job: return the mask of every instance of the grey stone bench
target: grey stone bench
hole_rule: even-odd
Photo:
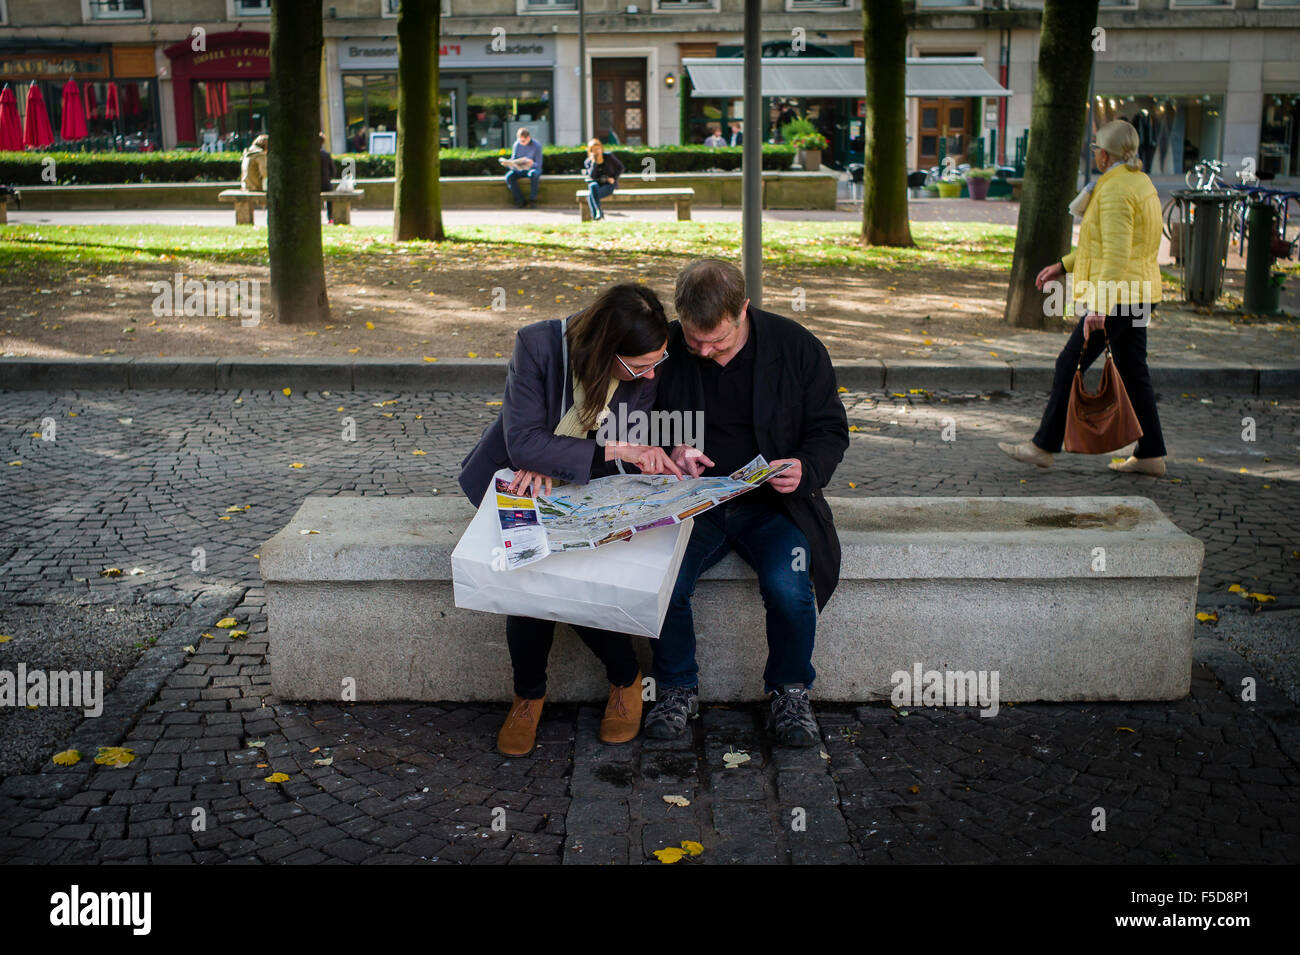
[[[680,221],[691,221],[691,207],[695,194],[694,188],[617,189],[609,195],[601,199],[601,205],[611,202],[641,202],[673,200],[676,208],[676,218]],[[588,200],[589,190],[584,188],[575,192],[582,221],[591,221],[591,212]]]
[[[818,621],[814,698],[830,702],[888,699],[895,671],[998,671],[1001,701],[1178,699],[1189,691],[1196,594],[1204,545],[1173,526],[1150,500],[1141,497],[995,498],[832,498],[843,549],[841,584]],[[356,700],[507,701],[511,694],[510,666],[501,616],[459,609],[454,605],[450,555],[474,511],[463,498],[308,497],[289,525],[259,550],[267,599],[273,692],[284,700],[338,699],[346,677],[355,681]],[[702,698],[719,702],[759,699],[765,654],[764,610],[752,570],[733,553],[702,577],[694,599]],[[561,627],[550,660],[548,698],[558,701],[603,701],[607,691],[601,667],[565,625]],[[634,639],[648,675],[649,640]]]
[[[266,191],[247,191],[240,189],[226,189],[218,193],[219,202],[234,204],[237,225],[254,225],[253,208],[265,208]],[[351,225],[351,203],[360,201],[365,195],[364,190],[336,190],[320,192],[321,200],[333,203],[333,222],[339,225]]]

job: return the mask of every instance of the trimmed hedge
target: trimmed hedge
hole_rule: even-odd
[[[148,153],[32,152],[0,152],[0,182],[19,186],[227,181],[240,179],[240,153],[216,153],[176,150]],[[606,150],[620,159],[630,174],[643,172],[645,157],[654,159],[656,173],[740,170],[742,147],[681,146],[613,147]],[[497,161],[499,150],[448,148],[440,151],[440,171],[443,176],[503,175],[505,170]],[[581,146],[548,146],[543,149],[545,174],[580,174],[586,153]],[[356,178],[393,177],[395,156],[362,153],[335,155],[336,161],[354,160]],[[796,153],[792,146],[764,144],[762,162],[764,170],[789,170]],[[54,158],[57,183],[50,183],[42,177],[46,158]]]

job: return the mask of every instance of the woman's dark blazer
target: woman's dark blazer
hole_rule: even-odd
[[[573,375],[565,373],[568,363],[563,331],[565,320],[547,320],[519,328],[508,370],[501,413],[488,427],[462,463],[458,482],[471,502],[478,507],[494,473],[501,468],[526,469],[563,481],[584,484],[592,478],[620,472],[616,462],[597,460],[597,442],[593,439],[555,436],[552,432],[573,400]],[[620,382],[609,404],[612,415],[627,414],[633,411],[649,412],[654,404],[656,380],[643,378]]]

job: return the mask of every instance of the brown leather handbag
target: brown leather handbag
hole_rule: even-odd
[[[1085,388],[1081,364],[1077,367],[1069,400],[1063,446],[1065,451],[1073,453],[1094,454],[1109,453],[1137,440],[1144,434],[1134,412],[1120,376],[1113,362],[1107,336],[1105,350],[1105,359],[1099,390],[1091,395]]]

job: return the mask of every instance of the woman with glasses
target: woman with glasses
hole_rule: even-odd
[[[499,468],[515,470],[508,491],[519,494],[551,493],[555,480],[579,484],[623,470],[627,463],[648,474],[682,474],[661,448],[597,439],[598,430],[609,414],[617,421],[633,420],[632,412],[650,413],[655,398],[655,368],[667,358],[668,321],[658,297],[646,286],[628,282],[611,286],[586,308],[564,320],[542,321],[519,329],[508,371],[501,413],[462,462],[459,483],[471,501],[478,507]],[[498,750],[507,756],[523,756],[532,751],[546,691],[546,668],[555,625],[553,621],[507,615],[506,632],[513,670],[514,700],[498,738]],[[599,735],[604,743],[623,743],[635,738],[640,729],[641,697],[639,665],[628,635],[575,625],[573,629],[604,665],[611,688]]]

